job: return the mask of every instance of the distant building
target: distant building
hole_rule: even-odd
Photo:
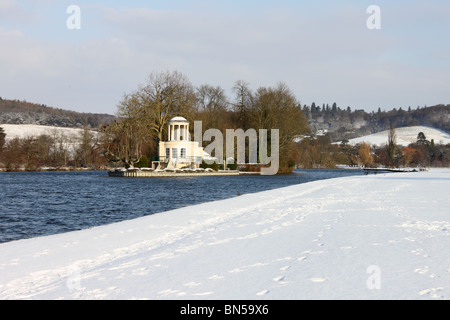
[[[168,141],[161,141],[159,145],[159,161],[153,161],[152,165],[154,169],[168,169],[191,168],[197,168],[201,165],[203,158],[203,148],[199,146],[199,142],[192,142],[189,131],[189,123],[184,117],[173,117],[168,124]]]

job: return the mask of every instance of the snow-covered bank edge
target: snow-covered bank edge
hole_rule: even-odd
[[[429,172],[349,177],[318,181],[184,208],[110,225],[64,234],[0,244],[0,299],[274,299],[382,298],[395,299],[450,298],[450,259],[445,250],[450,244],[449,196],[450,170],[433,169]],[[378,280],[376,271],[381,271],[380,289],[369,287],[368,280]]]

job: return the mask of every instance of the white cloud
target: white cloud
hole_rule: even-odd
[[[20,7],[20,6],[17,1],[13,0],[0,0],[0,14],[1,12],[4,16],[7,13],[13,12],[17,11]]]
[[[92,40],[79,45],[67,43],[63,44],[48,43],[30,38],[17,31],[6,31],[0,28],[0,41],[5,45],[0,52],[0,67],[7,76],[0,78],[1,95],[7,98],[24,99],[57,107],[81,110],[88,112],[103,112],[114,113],[116,104],[124,92],[137,85],[139,79],[135,79],[139,69],[139,64],[143,59],[141,54],[130,51],[122,41],[115,39],[106,39]]]
[[[14,0],[0,0],[0,21],[4,23],[6,22],[23,23],[28,23],[34,20],[34,14],[26,10],[18,1]]]
[[[450,82],[448,59],[448,43],[442,38],[445,32],[432,34],[424,39],[415,39],[414,34],[420,26],[414,27],[411,19],[419,15],[420,6],[411,6],[403,11],[398,7],[382,5],[382,28],[379,32],[366,29],[366,8],[362,5],[335,6],[334,10],[294,11],[287,9],[241,13],[209,11],[152,10],[144,8],[113,9],[105,5],[84,5],[82,9],[82,33],[58,31],[60,39],[50,36],[46,38],[32,37],[19,28],[0,28],[0,67],[9,77],[0,79],[1,95],[62,107],[88,111],[113,113],[123,93],[133,90],[153,71],[176,69],[186,74],[195,85],[209,83],[230,90],[236,80],[247,80],[253,87],[274,85],[279,81],[286,81],[302,103],[331,103],[335,101],[342,107],[365,108],[412,106],[442,102],[449,103],[444,84]],[[433,21],[433,16],[442,18],[441,7],[427,10],[423,20]],[[0,0],[0,4],[22,14],[14,0]],[[426,27],[428,31],[439,31],[434,26]],[[440,20],[438,24],[448,28],[448,23]]]

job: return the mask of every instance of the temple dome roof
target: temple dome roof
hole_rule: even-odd
[[[181,122],[188,123],[188,119],[187,121],[184,117],[178,116],[173,118],[168,122],[170,123],[177,122]]]

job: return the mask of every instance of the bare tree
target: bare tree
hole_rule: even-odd
[[[249,114],[250,110],[253,106],[254,102],[254,97],[248,82],[241,80],[235,82],[233,89],[235,96],[235,101],[233,105],[236,116],[235,122],[238,128],[248,129],[250,125],[250,116]]]
[[[94,163],[95,154],[97,149],[97,140],[95,135],[93,131],[89,130],[86,125],[83,130],[80,134],[78,138],[79,143],[77,149],[75,150],[77,159],[79,163],[83,166],[92,166]]]
[[[284,83],[280,83],[274,88],[270,88],[262,87],[258,89],[255,98],[254,107],[252,110],[253,127],[257,128],[276,129],[280,129],[280,149],[291,144],[294,138],[309,132],[307,120],[302,112],[301,107],[292,91]]]
[[[394,125],[392,123],[388,136],[388,141],[386,146],[386,150],[388,157],[389,165],[395,165],[395,162],[397,154],[396,134]]]
[[[196,97],[195,96],[194,88],[186,76],[176,71],[172,72],[151,73],[146,83],[140,86],[134,95],[138,100],[139,105],[142,111],[142,115],[146,125],[151,129],[157,138],[158,142],[163,140],[163,135],[166,129],[168,121],[175,116],[184,116],[188,117],[192,112]]]
[[[196,88],[196,105],[195,120],[202,121],[203,125],[202,127],[204,131],[211,128],[219,129],[224,131],[226,128],[228,120],[228,114],[229,102],[225,94],[225,92],[220,86],[214,87],[206,84]]]
[[[6,133],[5,133],[3,128],[0,127],[0,152],[1,154],[4,145],[6,141]]]
[[[2,154],[3,161],[8,171],[15,171],[19,169],[25,162],[25,156],[22,151],[22,144],[20,139],[16,137],[8,141],[5,145],[4,150]]]
[[[146,114],[140,103],[138,96],[134,94],[124,96],[118,107],[118,116],[119,120],[107,126],[102,132],[105,136],[104,141],[105,155],[112,161],[116,162],[120,161],[129,167],[133,167],[141,158],[143,154],[142,151],[143,144],[151,138],[150,129],[148,125],[148,119],[146,119]]]
[[[250,111],[253,128],[275,129],[279,129],[280,139],[279,143],[280,151],[280,171],[284,170],[289,171],[294,166],[296,158],[299,158],[295,153],[297,149],[294,142],[295,138],[309,132],[308,123],[306,118],[303,114],[301,107],[292,91],[283,83],[279,83],[276,87],[272,88],[261,87],[257,91],[254,98],[253,106]]]
[[[371,146],[366,143],[361,143],[358,148],[358,154],[360,162],[366,167],[370,166],[374,161],[373,157],[371,153]]]
[[[60,131],[56,129],[51,131],[51,136],[53,144],[51,149],[52,159],[52,165],[56,167],[67,166],[68,161],[70,154],[70,139],[67,135]]]

